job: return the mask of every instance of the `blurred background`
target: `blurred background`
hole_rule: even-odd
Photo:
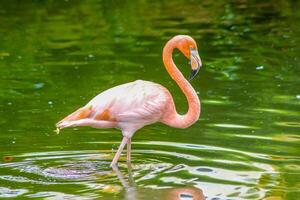
[[[57,199],[61,198],[78,199],[174,199],[177,193],[181,199],[224,199],[263,199],[267,200],[300,199],[300,65],[300,2],[295,0],[263,1],[187,1],[105,0],[101,1],[57,0],[0,0],[0,197],[34,198]],[[86,127],[67,129],[57,136],[53,131],[55,122],[84,104],[100,92],[113,86],[138,79],[154,81],[167,87],[173,95],[178,111],[185,113],[187,109],[186,98],[164,69],[162,61],[162,47],[172,36],[187,33],[197,41],[203,65],[198,77],[191,82],[201,99],[202,113],[199,121],[187,130],[174,129],[161,124],[148,126],[138,131],[133,139],[132,170],[128,169],[123,155],[118,173],[110,171],[109,164],[121,139],[120,131],[112,129],[99,130]],[[173,59],[187,77],[190,69],[187,59],[176,50]]]

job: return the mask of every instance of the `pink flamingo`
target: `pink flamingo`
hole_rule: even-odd
[[[194,78],[202,65],[200,58],[198,54],[196,42],[190,36],[182,35],[178,35],[168,41],[163,50],[163,61],[167,71],[171,77],[178,85],[187,98],[189,108],[186,114],[182,115],[178,114],[171,94],[166,88],[159,84],[147,81],[139,80],[114,87],[103,92],[96,96],[86,105],[68,116],[56,124],[58,130],[68,127],[83,126],[90,126],[96,128],[117,128],[121,130],[123,135],[122,141],[112,161],[110,166],[115,166],[119,159],[121,153],[127,143],[127,162],[131,162],[131,138],[137,130],[145,126],[156,122],[160,122],[175,128],[186,128],[192,125],[199,119],[200,113],[200,101],[195,91],[191,85],[184,77],[173,62],[172,55],[174,49],[177,48],[190,60],[191,66],[191,71],[190,80]]]

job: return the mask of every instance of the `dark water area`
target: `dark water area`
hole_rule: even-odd
[[[0,197],[51,199],[177,199],[185,200],[206,198],[210,200],[239,199],[262,199],[267,200],[300,199],[300,1],[294,1],[145,1],[107,1],[80,1],[76,0],[60,1],[50,0],[36,1],[2,0],[0,7]],[[168,75],[162,64],[162,49],[167,40],[177,34],[188,34],[197,41],[203,65],[198,77],[191,82],[201,99],[202,111],[199,121],[188,129],[174,129],[161,124],[147,126],[137,132],[133,139],[132,167],[127,165],[123,154],[118,169],[113,170],[108,166],[121,140],[121,132],[114,129],[99,130],[87,127],[65,129],[58,135],[53,132],[55,123],[67,114],[84,105],[97,94],[114,86],[139,79],[160,83],[170,90],[175,100],[178,111],[185,114],[187,107],[186,99],[176,84]],[[176,63],[187,77],[189,72],[188,60],[176,51],[174,57]]]

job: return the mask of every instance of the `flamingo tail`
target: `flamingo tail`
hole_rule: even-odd
[[[86,107],[88,106],[80,108],[63,119],[59,121],[56,125],[56,127],[61,127],[60,125],[64,123],[70,122],[86,118],[91,114],[92,110],[92,106],[90,106]]]

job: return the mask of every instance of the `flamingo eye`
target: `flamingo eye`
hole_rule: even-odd
[[[201,68],[202,63],[198,53],[197,49],[190,48],[190,60],[191,68],[194,70],[199,68],[200,66]]]

